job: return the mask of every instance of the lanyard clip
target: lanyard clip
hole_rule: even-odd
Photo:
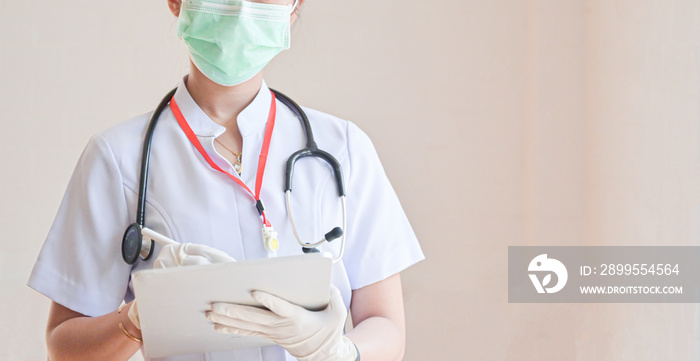
[[[264,226],[262,229],[262,235],[265,249],[269,252],[276,256],[276,252],[279,248],[279,243],[277,239],[278,233],[270,226]]]
[[[264,205],[261,199],[258,199],[255,205],[256,208],[261,216],[262,216],[265,209]]]

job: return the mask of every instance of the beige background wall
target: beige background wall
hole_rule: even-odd
[[[591,0],[587,1],[499,0],[368,1],[308,0],[293,35],[293,48],[272,62],[265,76],[270,85],[288,93],[299,102],[357,122],[373,139],[386,169],[421,240],[428,260],[404,273],[408,328],[407,360],[700,360],[697,304],[507,304],[507,245],[698,245],[700,238],[700,3],[695,0]],[[36,3],[0,0],[0,227],[4,232],[0,246],[0,360],[37,360],[45,358],[43,333],[49,301],[24,286],[79,154],[91,134],[153,108],[164,92],[177,82],[188,64],[164,1],[51,1]]]

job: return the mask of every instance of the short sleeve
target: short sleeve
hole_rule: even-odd
[[[90,316],[99,316],[113,311],[119,306],[127,290],[131,267],[121,259],[121,239],[129,220],[121,175],[114,156],[104,136],[96,135],[88,143],[79,160],[69,183],[56,217],[32,271],[28,284],[32,288],[71,310]]]
[[[375,149],[369,137],[352,123],[348,123],[348,162],[347,207],[348,237],[345,255],[343,259],[352,289],[358,289],[382,280],[403,270],[425,258],[407,217],[392,186],[387,178]]]

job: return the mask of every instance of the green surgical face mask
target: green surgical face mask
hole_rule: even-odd
[[[183,0],[178,22],[178,37],[184,40],[194,63],[203,74],[216,83],[227,86],[236,85],[250,79],[263,69],[267,63],[283,50],[290,48],[290,16],[296,5],[284,5],[266,4],[235,0]]]

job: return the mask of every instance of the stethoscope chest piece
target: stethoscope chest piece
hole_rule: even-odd
[[[154,246],[154,241],[146,242],[143,241],[143,236],[141,230],[141,226],[137,223],[132,223],[126,230],[123,237],[122,246],[122,257],[127,264],[134,264],[140,255],[142,259],[146,260],[150,258],[153,252]]]

